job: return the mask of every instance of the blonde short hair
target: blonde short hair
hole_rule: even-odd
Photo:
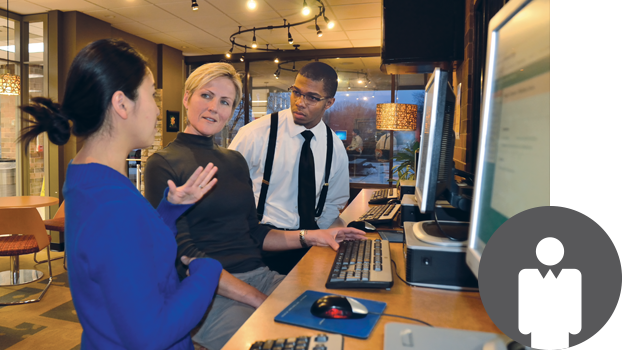
[[[234,85],[236,94],[235,96],[235,100],[232,106],[232,115],[242,99],[242,82],[240,77],[233,66],[227,63],[216,62],[218,63],[210,63],[202,65],[193,71],[187,79],[185,83],[185,91],[189,93],[189,99],[195,91],[195,90],[207,84],[213,80],[220,77],[226,77],[230,79]]]

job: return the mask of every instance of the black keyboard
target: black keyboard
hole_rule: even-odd
[[[367,212],[359,217],[359,221],[365,221],[369,222],[373,224],[380,223],[386,223],[392,220],[399,210],[402,204],[394,203],[396,204],[391,204],[375,205],[370,207]]]
[[[374,191],[368,203],[371,204],[386,204],[389,200],[394,199],[398,199],[399,195],[397,188],[393,187],[394,188],[383,189]]]
[[[342,335],[334,334],[325,334],[321,333],[315,336],[304,336],[261,341],[257,341],[251,346],[249,350],[343,350],[343,339]]]
[[[375,240],[367,239],[363,240],[345,241],[341,242],[326,284],[326,288],[330,289],[351,288],[390,288],[393,284],[393,279],[391,265],[389,242],[384,240],[377,239]]]

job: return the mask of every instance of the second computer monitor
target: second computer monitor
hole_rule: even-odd
[[[448,81],[448,72],[436,68],[426,86],[423,124],[421,130],[421,140],[419,156],[416,174],[415,198],[422,213],[433,211],[436,200],[447,188],[449,181],[453,180],[452,170],[453,166],[453,157],[455,137],[453,130],[453,119],[455,99],[455,95]]]
[[[347,131],[345,130],[334,130],[335,134],[339,137],[339,139],[343,141],[347,140]]]

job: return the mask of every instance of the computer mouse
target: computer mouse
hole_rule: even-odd
[[[393,199],[388,200],[387,204],[399,204],[402,202],[398,199],[395,198]]]
[[[367,232],[372,232],[377,230],[376,227],[368,222],[364,221],[352,221],[346,226],[348,227],[352,227]]]
[[[315,301],[311,307],[311,312],[314,316],[322,318],[339,319],[357,319],[366,317],[368,310],[363,304],[352,298],[336,295],[327,295]]]
[[[500,338],[495,338],[483,344],[482,350],[523,350],[527,349],[525,346],[511,339],[504,340]]]

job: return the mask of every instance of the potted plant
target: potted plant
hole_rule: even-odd
[[[420,143],[418,141],[414,141],[412,145],[401,150],[396,154],[394,158],[398,163],[397,165],[393,167],[391,174],[391,179],[395,173],[397,174],[399,180],[407,180],[412,180],[416,179],[416,175],[415,152],[419,152],[420,147]],[[399,181],[398,182],[398,187],[399,185]]]

